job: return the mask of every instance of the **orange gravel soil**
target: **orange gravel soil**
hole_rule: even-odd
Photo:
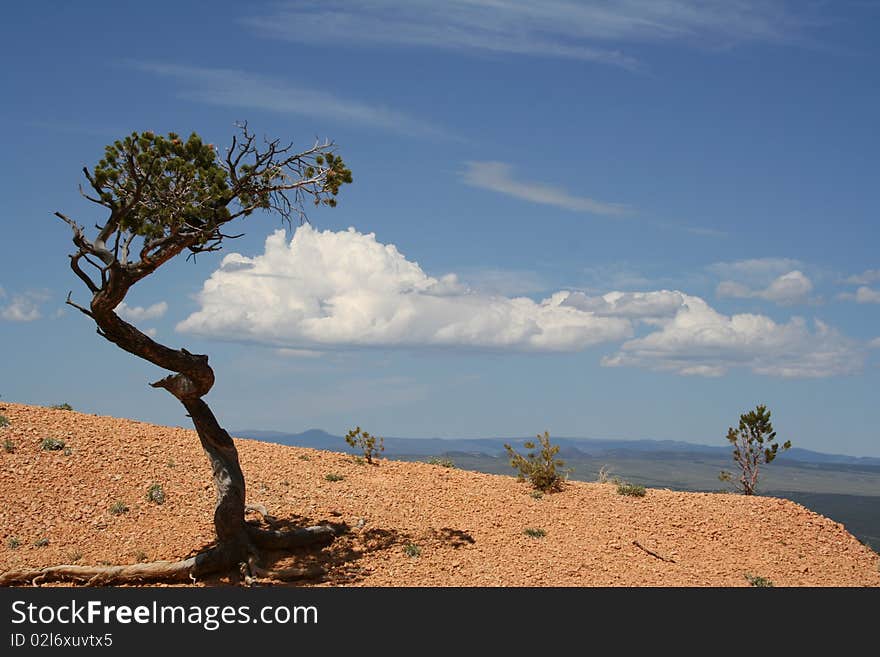
[[[790,501],[773,498],[649,489],[645,498],[619,496],[613,484],[569,482],[563,491],[534,499],[528,486],[512,477],[475,473],[425,464],[381,459],[377,465],[358,464],[350,455],[237,439],[250,504],[261,504],[282,523],[311,524],[326,521],[347,523],[352,529],[328,548],[279,558],[278,566],[320,562],[327,570],[326,576],[299,585],[416,586],[749,586],[745,573],[767,577],[777,586],[880,586],[880,558],[837,523]],[[0,408],[11,424],[0,430],[0,445],[9,439],[15,452],[0,451],[0,571],[68,563],[88,565],[181,559],[211,543],[214,492],[206,459],[192,430],[4,402]],[[152,483],[160,483],[167,497],[161,506],[145,499]],[[46,436],[63,440],[69,451],[43,451],[40,446]],[[197,584],[237,583],[237,579],[224,576]],[[109,509],[118,500],[129,510],[115,516]],[[528,537],[526,528],[544,529],[544,537]],[[328,482],[331,472],[344,478]]]

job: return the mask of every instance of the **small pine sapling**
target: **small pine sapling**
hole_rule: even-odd
[[[780,450],[785,451],[791,447],[790,439],[780,446],[776,441],[776,433],[771,422],[771,413],[765,405],[758,405],[755,410],[741,415],[738,429],[729,428],[727,439],[733,446],[733,458],[739,469],[737,488],[744,495],[754,495],[757,488],[760,467],[773,461]],[[718,477],[723,481],[731,481],[734,475],[723,470]]]
[[[349,431],[345,437],[347,444],[354,448],[358,448],[362,450],[364,458],[368,464],[374,464],[373,457],[384,451],[384,438],[369,434],[358,426],[354,429]]]
[[[543,435],[537,434],[538,444],[533,441],[525,441],[524,448],[530,451],[524,456],[515,451],[509,443],[504,445],[512,467],[519,471],[518,479],[522,481],[528,480],[535,489],[545,492],[552,492],[561,490],[567,475],[563,469],[564,461],[557,459],[556,456],[560,448],[551,444],[549,432],[545,431]],[[540,445],[540,451],[533,451],[538,449]]]

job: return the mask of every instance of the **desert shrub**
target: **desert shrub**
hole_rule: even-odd
[[[404,552],[408,557],[416,558],[420,556],[421,552],[421,548],[417,545],[413,543],[409,543],[404,546]]]
[[[369,434],[368,432],[364,431],[359,426],[346,433],[345,440],[351,447],[361,449],[364,457],[369,464],[373,464],[373,457],[378,455],[378,453],[384,451],[384,438]]]
[[[41,443],[41,449],[45,451],[58,451],[63,450],[65,446],[65,442],[63,440],[50,437],[45,437]]]
[[[49,539],[44,537],[40,538],[34,542],[34,546],[37,547],[45,547],[49,545]]]
[[[542,499],[544,495],[543,491],[537,490],[535,490],[530,493],[530,496],[534,499],[538,500]]]
[[[69,560],[73,563],[74,563],[82,559],[83,556],[81,552],[78,551],[74,551],[69,554]]]
[[[560,446],[555,446],[550,443],[549,433],[545,431],[543,435],[537,435],[538,445],[533,441],[525,441],[524,446],[529,452],[524,456],[515,451],[508,443],[504,445],[510,459],[510,465],[519,471],[518,479],[523,481],[527,480],[538,490],[545,492],[559,491],[563,486],[567,474],[563,471],[564,461],[555,458]],[[539,444],[541,449],[534,452]]]
[[[771,422],[771,413],[765,405],[758,405],[755,410],[741,415],[738,429],[729,428],[727,439],[733,446],[733,458],[739,469],[737,488],[744,495],[753,495],[757,488],[760,466],[774,461],[781,446],[776,441],[776,435]],[[723,481],[732,481],[733,474],[723,470],[718,477]],[[781,447],[783,452],[791,447],[791,441],[786,441]]]
[[[62,452],[64,456],[68,456],[72,455],[73,451],[71,447],[65,447]]]
[[[0,428],[3,428],[9,426],[9,421],[4,415],[0,414]]]
[[[11,439],[7,438],[3,442],[3,448],[6,453],[15,453],[15,444]]]
[[[118,500],[112,504],[109,508],[110,513],[114,515],[121,515],[126,513],[129,511],[129,507],[122,501]]]
[[[324,476],[326,481],[335,482],[343,480],[344,476],[334,473],[329,473]]]
[[[760,576],[753,575],[748,573],[744,575],[749,582],[751,586],[756,587],[774,587],[774,583],[770,579]]]
[[[176,462],[173,458],[169,458],[166,464],[168,468],[172,468],[176,467]]]
[[[152,502],[159,505],[163,504],[166,498],[162,485],[158,483],[154,483],[147,489],[146,496],[147,501]]]
[[[298,458],[303,461],[310,461],[311,459],[311,457],[309,455],[303,454],[298,457]]]
[[[602,466],[599,470],[597,474],[597,483],[607,483],[610,479],[610,469],[607,464]]]
[[[620,495],[636,497],[644,497],[646,494],[646,490],[644,486],[625,482],[621,482],[617,484],[617,493]]]
[[[427,462],[432,465],[435,465],[447,468],[455,468],[454,462],[451,458],[445,457],[431,457]]]
[[[7,542],[7,547],[12,550],[14,550],[21,546],[21,541],[16,537],[10,537]]]
[[[137,563],[145,562],[148,560],[148,556],[146,552],[142,550],[138,550],[133,553],[133,555]]]
[[[526,528],[523,533],[532,538],[542,538],[546,536],[546,531],[540,528]]]
[[[67,402],[62,402],[64,403],[57,404],[50,406],[51,409],[58,410],[72,411],[73,407]]]

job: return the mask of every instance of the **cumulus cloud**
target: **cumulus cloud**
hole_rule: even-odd
[[[161,318],[167,312],[168,306],[166,302],[162,301],[146,307],[140,306],[129,307],[125,302],[120,303],[116,310],[117,314],[124,319],[134,322]]]
[[[759,298],[782,305],[790,305],[806,302],[813,289],[812,281],[799,270],[794,270],[777,277],[766,288],[756,289],[751,288],[747,285],[734,281],[721,281],[716,290],[716,296],[721,297],[748,298]]]
[[[472,161],[466,163],[466,168],[462,175],[464,181],[468,185],[489,190],[536,203],[553,206],[576,212],[582,212],[607,216],[622,216],[631,214],[631,209],[622,204],[602,202],[588,197],[574,195],[561,188],[531,180],[517,180],[513,177],[512,166],[506,163],[495,161]]]
[[[49,294],[43,291],[29,291],[19,294],[8,295],[0,285],[0,300],[8,300],[0,305],[0,319],[17,322],[31,322],[43,317],[39,306],[49,299]]]
[[[594,297],[582,292],[559,291],[540,301],[476,291],[461,283],[454,273],[432,278],[393,245],[380,243],[373,234],[361,234],[352,228],[345,231],[319,231],[305,224],[289,240],[283,230],[268,236],[263,253],[252,257],[229,253],[198,294],[200,308],[177,326],[178,330],[212,338],[251,342],[275,347],[282,356],[307,359],[333,347],[454,347],[517,351],[575,351],[608,342],[621,346],[602,361],[605,366],[634,366],[671,371],[682,375],[721,376],[733,368],[745,368],[757,374],[787,377],[820,377],[856,372],[864,362],[864,348],[817,319],[811,324],[798,316],[783,324],[757,314],[722,315],[702,299],[676,290],[628,292],[616,291]]]
[[[284,230],[267,237],[264,253],[251,259],[236,253],[226,255],[220,268],[205,283],[199,297],[201,308],[178,325],[178,330],[208,337],[241,340],[294,349],[334,346],[451,346],[532,351],[571,351],[604,342],[622,340],[632,334],[631,323],[622,317],[605,317],[562,304],[569,294],[562,291],[538,303],[526,297],[515,298],[477,293],[462,285],[454,274],[436,278],[427,275],[417,263],[407,260],[394,245],[379,243],[373,234],[362,234],[354,230],[320,232],[304,224],[288,243]]]
[[[651,320],[674,315],[684,303],[684,295],[676,291],[661,290],[650,292],[611,292],[602,296],[590,297],[581,292],[570,293],[561,304],[585,311],[593,312],[601,316],[613,316],[637,319]]]
[[[852,373],[861,369],[864,357],[858,344],[819,320],[814,320],[812,330],[804,318],[796,317],[781,325],[766,316],[751,314],[724,315],[713,309],[703,299],[683,294],[683,304],[671,319],[663,321],[659,330],[625,342],[617,353],[604,359],[605,366],[638,366],[671,371],[684,375],[721,376],[733,367],[744,367],[757,374],[785,377],[810,378]]]

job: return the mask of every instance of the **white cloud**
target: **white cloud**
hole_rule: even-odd
[[[733,367],[744,367],[757,374],[786,377],[811,378],[853,373],[861,368],[864,357],[858,344],[817,319],[812,332],[804,319],[796,317],[781,325],[763,315],[743,314],[728,316],[719,313],[698,297],[683,295],[684,302],[673,318],[663,321],[660,329],[645,336],[626,341],[617,353],[602,360],[606,366],[637,366],[672,371],[685,375],[720,376]]]
[[[880,349],[880,337],[879,337],[872,339],[867,345],[871,348],[875,348]]]
[[[573,195],[563,189],[535,181],[515,180],[512,176],[512,167],[506,163],[494,161],[472,161],[466,163],[466,169],[463,173],[463,180],[470,186],[486,189],[508,195],[516,198],[577,212],[583,212],[607,216],[622,216],[631,214],[632,210],[623,204],[601,202],[587,197]]]
[[[143,62],[131,64],[134,68],[157,75],[178,80],[182,85],[179,97],[203,103],[228,107],[263,110],[283,114],[301,115],[319,119],[366,125],[401,134],[430,137],[451,137],[443,129],[386,107],[338,97],[330,93],[293,84],[281,79],[272,78],[234,69],[221,69]]]
[[[684,295],[676,291],[661,290],[652,292],[611,292],[602,296],[591,297],[579,292],[572,293],[563,301],[563,305],[569,306],[585,311],[593,312],[601,316],[612,316],[650,320],[674,315],[681,307],[684,302]]]
[[[134,322],[156,319],[161,318],[167,312],[168,306],[166,302],[162,301],[147,307],[138,306],[130,307],[124,302],[120,303],[116,309],[117,314],[124,319]]]
[[[855,285],[869,285],[880,280],[880,270],[875,269],[871,270],[867,270],[859,274],[848,277],[844,282]]]
[[[409,261],[392,245],[379,244],[373,234],[362,234],[354,230],[322,233],[306,225],[299,227],[288,244],[284,231],[277,231],[266,239],[265,252],[251,259],[236,253],[226,255],[221,266],[205,283],[199,297],[201,308],[178,325],[178,330],[214,338],[241,340],[295,349],[335,346],[451,346],[530,351],[569,351],[630,336],[632,324],[624,318],[604,317],[561,304],[569,294],[564,291],[538,303],[525,297],[514,298],[476,293],[461,284],[453,273],[436,279],[425,274],[417,263]]]
[[[710,46],[731,45],[741,41],[781,42],[798,33],[810,19],[803,9],[794,16],[779,2],[704,0],[628,0],[622,3],[593,0],[538,2],[531,0],[448,0],[440,3],[423,0],[374,0],[362,3],[327,0],[320,3],[287,3],[248,17],[243,21],[261,35],[299,42],[323,44],[328,42],[361,45],[423,47],[462,51],[498,52],[594,61],[629,69],[638,68],[636,57],[621,51],[616,44],[675,42],[705,44]]]
[[[373,235],[354,231],[320,231],[304,224],[289,241],[283,230],[266,238],[264,253],[251,257],[230,253],[205,283],[199,297],[200,308],[177,326],[178,330],[212,338],[257,343],[275,347],[284,357],[309,358],[334,347],[457,347],[515,351],[576,351],[603,343],[624,344],[602,363],[607,366],[636,366],[698,376],[720,376],[733,368],[745,368],[757,374],[787,377],[821,377],[856,372],[864,362],[864,348],[817,319],[810,325],[799,316],[781,324],[759,314],[722,315],[700,298],[675,290],[632,292],[615,291],[599,296],[561,290],[541,301],[477,292],[460,283],[455,274],[432,278],[393,246],[379,243]],[[636,329],[647,329],[647,334],[637,337]]]
[[[716,296],[721,297],[748,298],[759,298],[782,305],[790,305],[806,302],[814,288],[810,279],[799,270],[794,270],[777,277],[764,289],[753,289],[744,284],[733,281],[721,281],[716,290]]]
[[[769,257],[765,258],[749,259],[729,262],[720,262],[710,265],[708,269],[722,278],[745,282],[752,285],[767,284],[774,278],[792,270],[800,269],[803,265],[800,261],[788,258]]]
[[[156,328],[148,328],[143,330],[143,332],[147,335],[152,338],[154,338],[157,336],[158,332]]]
[[[10,298],[8,302],[0,306],[0,319],[17,322],[28,322],[37,320],[42,318],[42,314],[39,306],[50,298],[46,291],[29,291],[19,294],[8,295],[4,289],[0,285],[0,299]]]
[[[855,297],[856,302],[864,304],[871,303],[880,303],[880,291],[865,286],[861,286],[856,290]]]

